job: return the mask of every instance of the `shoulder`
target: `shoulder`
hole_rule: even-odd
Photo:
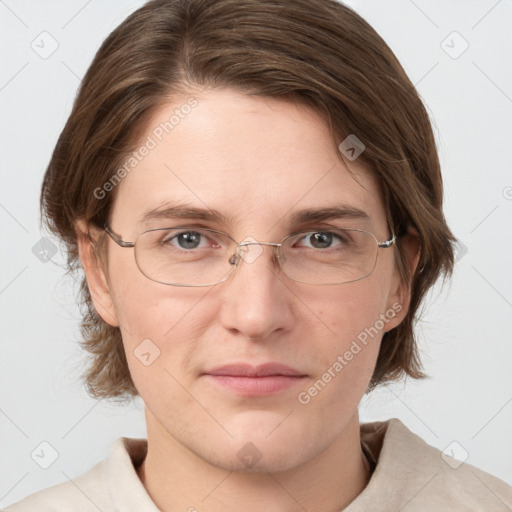
[[[116,496],[125,492],[120,490],[126,485],[130,486],[130,480],[138,480],[133,463],[145,452],[146,440],[120,437],[113,443],[109,456],[100,461],[87,472],[63,482],[31,494],[20,501],[6,508],[3,512],[92,512],[117,510]],[[142,486],[139,479],[138,484]]]
[[[369,483],[361,495],[362,500],[369,498],[382,500],[389,505],[385,510],[407,506],[407,510],[418,512],[435,510],[466,511],[479,511],[483,510],[508,511],[512,510],[512,487],[498,478],[470,464],[461,462],[429,444],[405,426],[400,420],[394,418],[385,422],[376,422],[361,425],[361,439],[368,449],[376,454],[377,463]]]
[[[79,476],[36,492],[26,497],[20,501],[6,508],[5,512],[30,512],[34,511],[43,512],[71,511],[89,512],[101,510],[101,505],[96,504],[97,500],[104,503],[108,494],[108,490],[106,484],[106,469],[107,461],[103,460],[97,464],[87,472]]]

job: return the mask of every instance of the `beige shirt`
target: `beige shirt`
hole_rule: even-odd
[[[441,451],[429,445],[405,426],[400,420],[394,418],[386,422],[361,423],[361,438],[363,449],[375,466],[369,483],[362,492],[343,512],[367,512],[371,511],[388,512],[426,512],[459,511],[512,512],[512,487],[501,480],[466,463],[459,465],[457,460],[443,458]],[[147,448],[147,439],[120,437],[112,446],[110,454],[87,472],[73,479],[39,491],[8,507],[4,512],[153,512],[159,512],[139,479],[135,469],[144,459]]]

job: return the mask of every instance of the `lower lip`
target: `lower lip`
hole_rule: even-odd
[[[207,374],[206,376],[213,380],[219,385],[232,390],[241,395],[250,396],[260,396],[269,395],[283,390],[289,388],[303,380],[306,376],[289,376],[277,375],[257,377],[234,376],[224,375],[213,375]]]

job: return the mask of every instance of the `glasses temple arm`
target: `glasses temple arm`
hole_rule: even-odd
[[[104,229],[107,233],[119,246],[124,247],[134,247],[136,243],[132,242],[128,242],[124,241],[118,236],[110,229],[107,223],[104,224]]]
[[[395,246],[397,236],[393,233],[392,237],[389,239],[383,242],[379,242],[378,245],[378,247],[383,248],[388,248],[393,246],[394,244]]]

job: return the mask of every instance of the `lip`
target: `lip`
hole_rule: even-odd
[[[203,375],[212,380],[217,384],[241,395],[248,396],[261,396],[273,394],[286,389],[302,381],[307,375],[300,371],[287,365],[272,362],[255,366],[245,363],[228,364],[206,371]]]
[[[263,377],[279,375],[284,376],[306,376],[304,373],[290,366],[279,363],[270,362],[254,366],[247,363],[234,363],[221,366],[212,369],[205,372],[206,374],[211,375],[237,376],[244,377]]]

